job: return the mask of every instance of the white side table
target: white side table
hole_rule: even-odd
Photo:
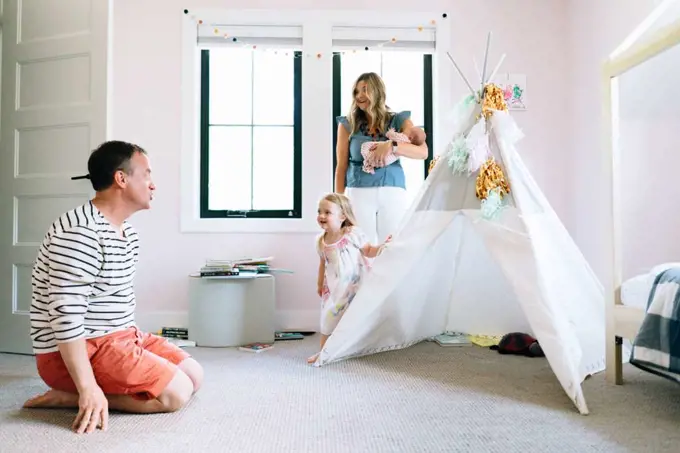
[[[205,347],[224,347],[239,346],[254,342],[273,343],[275,338],[275,288],[274,277],[268,273],[251,275],[215,277],[201,277],[191,276],[189,284],[189,324],[188,331],[189,339],[196,342],[196,346]]]

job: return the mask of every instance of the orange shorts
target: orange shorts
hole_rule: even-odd
[[[131,327],[127,329],[100,337],[86,340],[87,352],[97,383],[105,394],[125,394],[141,400],[157,398],[167,386],[176,373],[178,364],[190,357],[188,353],[159,336],[141,332],[137,327]],[[37,367],[40,376],[49,387],[72,393],[78,392],[59,351],[43,354],[36,354]]]

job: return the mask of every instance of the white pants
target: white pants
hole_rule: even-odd
[[[346,194],[351,201],[352,205],[359,227],[366,235],[368,240],[375,244],[382,243],[388,235],[393,234],[401,221],[404,214],[408,208],[407,203],[406,190],[398,187],[380,187],[358,188],[350,187],[346,189]]]

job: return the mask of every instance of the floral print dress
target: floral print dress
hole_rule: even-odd
[[[321,299],[322,305],[320,324],[320,332],[324,335],[331,335],[344,313],[351,303],[357,292],[363,278],[370,268],[370,260],[363,255],[361,248],[368,242],[364,233],[356,227],[350,227],[336,243],[326,244],[323,232],[317,239],[317,251],[325,263],[325,274]]]

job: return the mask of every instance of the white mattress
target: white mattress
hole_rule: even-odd
[[[654,281],[654,276],[650,274],[642,274],[627,280],[622,283],[621,290],[621,303],[626,306],[644,309],[646,308],[648,297]]]
[[[655,278],[658,274],[669,268],[676,267],[680,267],[680,263],[664,263],[652,268],[649,273],[639,275],[631,278],[623,282],[621,288],[621,302],[623,305],[637,308],[646,309],[649,295]]]

